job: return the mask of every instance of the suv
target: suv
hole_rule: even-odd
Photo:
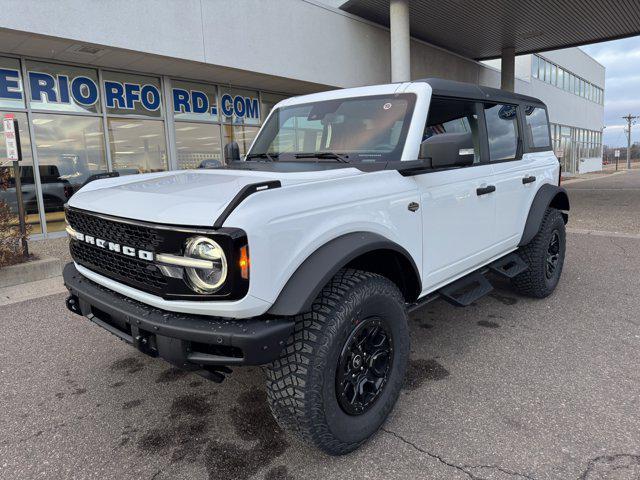
[[[469,305],[492,289],[487,273],[508,278],[520,293],[541,299],[553,293],[563,269],[568,198],[560,183],[560,165],[552,150],[546,107],[540,100],[486,87],[436,79],[333,91],[286,99],[274,108],[242,161],[236,144],[225,145],[225,167],[102,179],[88,184],[70,199],[66,212],[73,261],[64,268],[68,309],[84,316],[141,351],[220,382],[232,366],[263,365],[269,405],[278,423],[329,454],[344,454],[357,448],[378,430],[398,399],[409,356],[408,312],[438,297],[460,306]]]

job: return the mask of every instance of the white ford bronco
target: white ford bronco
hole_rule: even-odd
[[[73,261],[64,268],[68,307],[145,353],[219,381],[236,365],[263,365],[270,407],[279,424],[331,455],[353,451],[377,431],[393,407],[401,390],[409,356],[408,312],[438,297],[458,306],[467,306],[491,290],[491,277],[507,277],[521,294],[542,298],[553,293],[563,269],[568,198],[560,183],[560,165],[552,150],[546,106],[537,99],[475,85],[434,79],[340,90],[287,99],[275,106],[243,159],[235,142],[224,147],[226,164],[193,171],[175,171],[101,179],[89,183],[71,198],[65,211]]]

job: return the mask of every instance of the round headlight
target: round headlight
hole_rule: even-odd
[[[198,293],[209,294],[214,292],[220,288],[226,280],[227,274],[227,261],[223,250],[218,243],[209,238],[200,236],[191,238],[185,244],[185,256],[196,259],[205,260],[212,262],[214,268],[200,268],[190,267],[186,268],[186,272],[189,283],[192,289]]]

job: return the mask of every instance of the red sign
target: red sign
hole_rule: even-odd
[[[3,120],[3,129],[5,137],[6,151],[6,159],[0,159],[0,162],[4,161],[9,162],[18,161],[20,160],[17,140],[16,135],[15,124],[16,124],[14,115],[10,113],[4,115]]]

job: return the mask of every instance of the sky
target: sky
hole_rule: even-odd
[[[605,94],[605,117],[604,144],[611,146],[626,146],[626,121],[621,118],[629,114],[640,116],[640,36],[579,47],[606,67]],[[640,140],[640,117],[632,130],[632,142]]]

